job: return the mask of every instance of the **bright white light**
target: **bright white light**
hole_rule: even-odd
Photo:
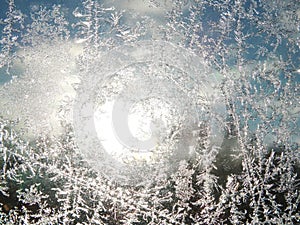
[[[86,160],[97,170],[105,173],[119,180],[151,179],[162,168],[172,171],[180,160],[188,159],[194,156],[198,142],[200,123],[207,126],[210,131],[214,131],[215,136],[211,136],[210,143],[215,146],[219,146],[222,142],[222,124],[211,116],[217,114],[220,119],[224,116],[223,112],[225,107],[223,99],[218,89],[214,88],[218,81],[214,75],[214,71],[208,68],[201,58],[189,51],[167,42],[153,41],[142,41],[116,48],[99,58],[99,64],[86,73],[78,92],[74,109],[74,127],[79,150]],[[142,169],[147,175],[136,174],[136,170]]]
[[[112,101],[104,104],[95,111],[94,115],[94,119],[95,127],[98,137],[107,153],[112,156],[116,160],[124,163],[123,159],[126,158],[130,160],[139,161],[145,161],[150,162],[154,152],[148,151],[150,152],[133,151],[122,144],[116,135],[113,126],[113,122],[112,114],[114,103],[114,101]],[[128,128],[132,131],[132,135],[141,140],[145,140],[151,137],[151,132],[146,125],[150,123],[149,119],[144,123],[140,123],[141,115],[135,114],[129,114],[129,121]]]
[[[170,119],[171,113],[166,104],[156,99],[150,99],[148,104],[138,103],[133,105],[128,115],[128,126],[130,133],[127,140],[121,140],[117,133],[113,124],[113,119],[112,112],[114,107],[115,101],[110,101],[98,107],[94,114],[94,121],[95,127],[98,137],[107,153],[117,160],[117,161],[124,162],[124,157],[126,160],[143,161],[150,162],[154,160],[155,148],[161,147],[164,137],[166,137],[168,132],[167,126],[171,123]],[[136,149],[135,146],[130,146],[130,137],[134,137],[137,141],[142,143],[150,140],[152,143],[148,149]],[[124,113],[128,113],[125,110]]]

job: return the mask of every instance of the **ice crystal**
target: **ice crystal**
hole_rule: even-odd
[[[300,6],[297,1],[229,0],[187,0],[183,1],[129,0],[40,1],[8,0],[1,3],[0,16],[0,190],[0,224],[9,224],[296,224],[300,223],[300,191],[299,112]]]
[[[21,31],[24,27],[23,28],[24,16],[19,9],[18,11],[17,9],[14,0],[10,0],[9,2],[8,0],[8,8],[6,12],[6,16],[5,17],[0,19],[0,24],[4,26],[1,33],[2,33],[0,41],[1,50],[0,55],[0,68],[4,67],[5,65],[7,68],[7,72],[8,72],[13,60],[18,55],[14,52],[18,49],[15,48],[19,46],[18,41],[20,39],[20,35]]]

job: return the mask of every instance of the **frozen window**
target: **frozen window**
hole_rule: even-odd
[[[279,1],[245,0],[163,0],[82,0],[66,1],[8,0],[1,3],[0,22],[0,224],[296,224],[300,223],[300,151],[299,116],[300,46],[300,3],[292,0]]]

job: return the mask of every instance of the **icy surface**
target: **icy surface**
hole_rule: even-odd
[[[300,199],[299,184],[300,172],[299,135],[300,19],[300,4],[296,1],[236,0],[232,1],[188,0],[179,1],[135,0],[34,1],[24,0],[9,0],[1,2],[0,17],[0,187],[0,224],[300,224]]]

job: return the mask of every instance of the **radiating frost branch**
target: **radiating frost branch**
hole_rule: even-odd
[[[65,18],[60,5],[53,5],[50,10],[45,7],[41,7],[39,11],[33,12],[30,14],[32,22],[26,26],[26,32],[23,36],[22,42],[26,45],[35,46],[39,45],[41,43],[54,43],[57,41],[68,40],[70,31],[69,33],[68,22]]]
[[[24,21],[24,15],[20,12],[22,11],[17,10],[15,5],[14,0],[9,0],[8,3],[8,9],[6,13],[6,17],[7,18],[3,19],[0,18],[0,24],[1,24],[5,25],[1,33],[0,46],[1,51],[0,52],[0,68],[1,68],[5,66],[8,68],[6,70],[8,74],[11,67],[12,67],[13,61],[17,56],[15,53],[16,50],[19,45],[20,37],[21,32],[24,27],[23,25]]]
[[[83,6],[84,8],[82,13],[78,8],[73,12],[75,17],[79,19],[79,23],[73,24],[73,27],[77,28],[79,32],[78,38],[78,42],[87,42],[91,47],[92,45],[96,52],[99,48],[101,43],[100,40],[101,36],[106,32],[109,25],[109,21],[106,15],[114,9],[105,8],[97,1],[88,0],[83,2]]]
[[[77,43],[85,43],[87,53],[94,55],[99,53],[100,49],[101,51],[109,49],[115,46],[115,45],[119,45],[125,42],[131,42],[137,40],[141,36],[145,34],[143,30],[145,25],[144,19],[132,24],[124,24],[125,18],[123,10],[119,11],[113,7],[108,7],[98,1],[87,0],[83,2],[83,9],[77,8],[72,14],[77,18],[78,22],[74,23],[73,26],[77,31]]]

